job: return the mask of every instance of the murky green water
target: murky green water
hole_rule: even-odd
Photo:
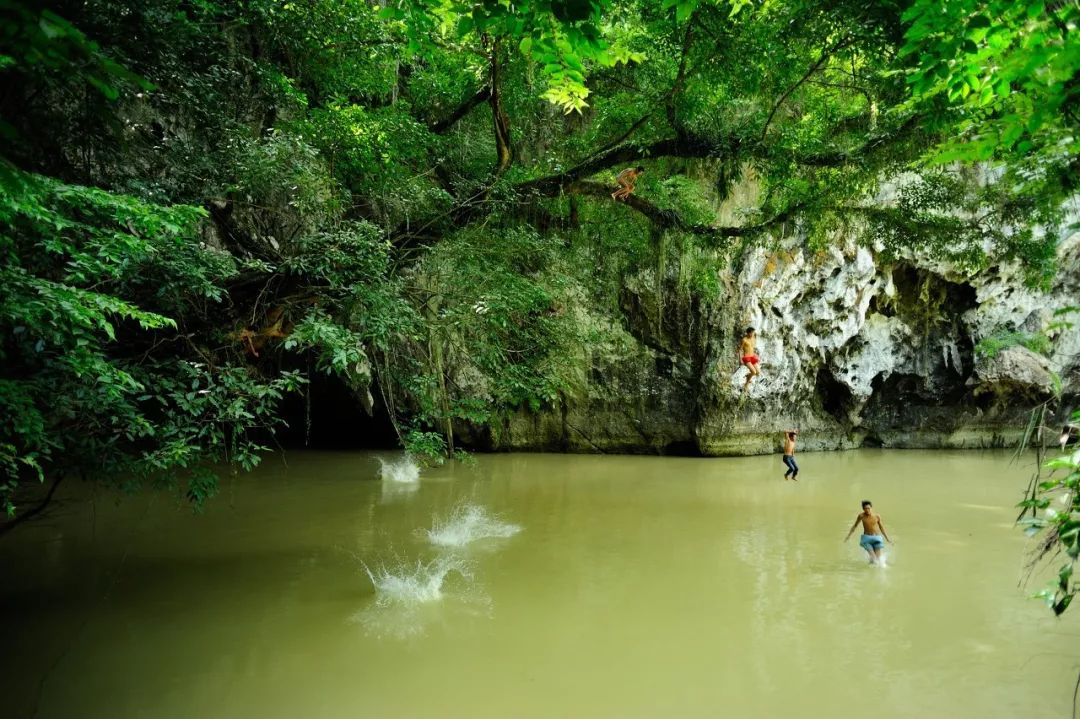
[[[712,459],[525,455],[479,456],[476,466],[430,470],[414,485],[381,481],[374,455],[294,453],[232,483],[203,517],[177,510],[170,497],[69,499],[45,522],[0,541],[0,641],[4,655],[0,681],[5,717],[263,717],[830,717],[854,713],[876,717],[1062,717],[1068,714],[1077,662],[1077,614],[1058,622],[1017,586],[1027,543],[1011,522],[1027,470],[1007,466],[1002,454],[864,451],[800,456],[802,482],[785,484],[779,457]],[[840,544],[864,497],[872,499],[896,542],[885,569],[868,567],[855,541]],[[378,597],[364,564],[385,589]]]

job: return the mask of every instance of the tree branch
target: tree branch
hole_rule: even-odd
[[[847,46],[853,42],[853,38],[848,38],[823,51],[821,56],[796,83],[786,90],[775,103],[767,118],[760,135],[760,141],[764,140],[775,114],[791,94],[796,90],[824,65],[832,55]]]
[[[756,224],[744,226],[717,226],[696,224],[685,221],[675,210],[661,208],[642,198],[634,195],[630,195],[625,199],[624,204],[647,217],[653,224],[662,229],[675,229],[704,238],[716,244],[724,244],[722,240],[755,235],[793,218],[805,208],[805,203],[797,203],[767,220]],[[589,195],[609,199],[612,189],[601,183],[582,181],[570,185],[566,190],[567,194]]]
[[[655,109],[644,115],[636,121],[623,133],[617,138],[591,154],[582,162],[595,158],[623,143],[655,114]]]
[[[919,127],[921,116],[913,115],[902,124],[891,131],[882,133],[870,138],[863,144],[850,150],[812,154],[794,158],[797,164],[812,167],[832,167],[845,164],[853,160],[872,156],[878,151],[886,147],[891,143],[901,139],[913,133]]]
[[[681,133],[676,126],[675,102],[676,96],[682,90],[687,76],[695,73],[697,67],[687,70],[688,51],[691,40],[692,23],[697,16],[696,11],[688,24],[683,46],[682,56],[676,78],[672,86],[656,102],[663,102],[668,114],[669,123],[675,133]],[[608,151],[624,142],[650,119],[654,116],[658,108],[655,104],[653,108],[636,121],[623,133],[617,138],[588,156],[582,162],[592,159]],[[715,51],[705,60],[699,66],[712,59],[716,55]]]
[[[44,511],[51,501],[55,493],[57,488],[66,475],[63,473],[59,473],[42,501],[34,507],[22,514],[0,525],[0,536],[5,535],[17,526],[21,524]]]
[[[485,85],[460,105],[447,117],[434,123],[429,125],[429,129],[436,134],[441,134],[447,131],[479,105],[489,100],[491,93],[491,89],[490,85]]]
[[[834,82],[823,80],[808,79],[806,83],[825,87],[851,90],[863,95],[869,104],[873,104],[873,99],[869,91],[865,88],[854,84],[848,83]]]
[[[696,10],[690,17],[687,23],[682,45],[680,60],[676,77],[670,90],[667,94],[665,101],[665,107],[669,122],[673,131],[679,132],[678,128],[675,104],[677,97],[682,88],[685,81],[688,56],[693,37],[693,30],[696,14]]]
[[[551,196],[558,195],[573,183],[616,165],[648,158],[665,157],[702,158],[713,156],[726,149],[728,154],[733,154],[738,145],[738,140],[730,138],[728,149],[692,136],[666,139],[643,145],[620,145],[586,160],[564,172],[539,178],[519,184],[515,188],[522,191],[534,191]]]

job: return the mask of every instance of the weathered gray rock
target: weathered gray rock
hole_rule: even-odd
[[[1033,398],[1051,396],[1054,387],[1053,376],[1048,359],[1022,346],[1014,346],[1005,349],[990,357],[982,358],[977,362],[972,376],[967,380],[967,385],[975,387],[975,392],[1018,393],[1029,392]]]
[[[1061,327],[1049,358],[1018,346],[990,359],[979,359],[973,349],[982,340],[1004,331],[1043,332],[1055,321],[1055,309],[1080,303],[1080,235],[1064,238],[1059,251],[1060,274],[1047,292],[1026,286],[1020,265],[1006,263],[967,277],[938,261],[924,262],[914,256],[887,262],[871,249],[851,244],[811,253],[797,237],[746,252],[738,272],[725,271],[718,279],[726,291],[702,307],[674,291],[674,281],[647,271],[626,279],[621,299],[622,327],[591,313],[585,302],[578,305],[579,321],[601,329],[608,340],[582,349],[582,392],[538,413],[522,411],[480,444],[495,449],[671,453],[744,454],[776,452],[782,430],[799,426],[801,449],[840,449],[867,445],[902,447],[1000,447],[1014,443],[1022,433],[1028,408],[1049,392],[1052,371],[1065,378],[1066,394],[1076,392],[1080,346],[1080,329]],[[746,397],[741,394],[745,373],[737,358],[737,339],[746,325],[758,328],[763,370]],[[678,258],[666,264],[677,273]]]

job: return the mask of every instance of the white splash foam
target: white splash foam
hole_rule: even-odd
[[[471,571],[464,561],[450,557],[441,557],[426,563],[418,560],[413,567],[402,562],[392,567],[381,565],[373,570],[366,565],[364,567],[376,591],[378,604],[416,604],[437,601],[442,597],[443,584],[450,573],[455,572],[466,578],[471,577]]]
[[[446,519],[435,519],[432,529],[426,530],[426,535],[431,543],[441,547],[463,547],[477,540],[489,538],[508,538],[521,531],[521,526],[501,521],[497,516],[488,512],[483,506],[464,504],[456,507]]]
[[[377,590],[376,596],[363,607],[351,615],[348,621],[361,627],[366,635],[380,639],[412,640],[425,636],[435,627],[459,627],[463,621],[471,621],[492,616],[492,600],[468,574],[463,581],[452,581],[444,593],[446,575],[452,571],[469,571],[463,563],[452,566],[443,573],[446,564],[436,567],[434,562],[427,565],[419,564],[415,567],[403,564],[392,570],[368,571]]]
[[[386,460],[379,457],[381,479],[385,482],[389,482],[409,484],[414,484],[419,481],[420,467],[407,453],[397,460]]]

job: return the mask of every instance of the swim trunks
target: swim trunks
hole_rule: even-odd
[[[884,541],[882,535],[875,535],[861,534],[860,546],[869,550],[875,550],[884,548]]]
[[[759,358],[755,355],[747,355],[742,357],[741,362],[744,364],[759,364]]]

